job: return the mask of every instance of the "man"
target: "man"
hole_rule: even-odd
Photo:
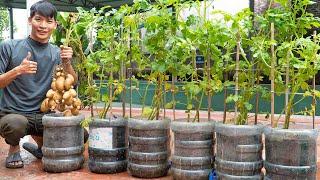
[[[23,167],[23,162],[20,153],[19,140],[26,135],[31,135],[36,142],[38,146],[30,143],[25,143],[23,147],[38,158],[42,158],[42,151],[41,153],[43,131],[42,118],[44,114],[40,112],[40,106],[45,97],[46,93],[50,88],[54,67],[59,64],[62,64],[66,72],[72,75],[77,79],[77,76],[71,64],[73,52],[71,47],[63,47],[59,48],[48,43],[52,33],[57,26],[56,18],[57,14],[56,8],[49,2],[43,0],[34,4],[30,9],[30,15],[28,22],[32,29],[28,38],[21,40],[9,40],[0,44],[0,87],[3,91],[0,101],[0,134],[10,146],[8,156],[5,163],[7,168],[19,168]]]

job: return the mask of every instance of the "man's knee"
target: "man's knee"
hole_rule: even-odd
[[[18,140],[26,135],[26,131],[28,122],[27,118],[21,115],[17,114],[10,114],[3,116],[0,120],[0,131],[1,135],[6,139],[7,143],[8,141],[11,145],[15,145],[17,140]]]

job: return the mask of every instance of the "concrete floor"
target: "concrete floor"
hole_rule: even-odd
[[[99,174],[91,173],[88,168],[87,163],[88,158],[87,147],[84,153],[86,160],[84,166],[81,170],[65,173],[47,173],[42,170],[42,162],[34,157],[30,153],[26,152],[21,146],[21,155],[24,161],[24,168],[18,169],[9,169],[5,168],[4,164],[8,149],[8,145],[5,143],[4,139],[0,137],[0,180],[9,180],[14,179],[25,180],[41,180],[45,179],[56,180],[82,180],[93,179],[116,180],[133,180],[138,178],[131,177],[127,172],[115,174]],[[312,118],[308,117],[295,116],[295,123],[293,123],[291,127],[296,128],[312,128]],[[215,112],[211,114],[211,118],[217,121],[222,120],[222,112]],[[265,124],[269,124],[269,120],[265,119],[264,114],[259,117],[259,122]],[[185,117],[184,111],[176,111],[176,118]],[[320,164],[320,155],[319,150],[320,140],[319,136],[317,142],[318,147],[318,170]],[[33,142],[30,136],[26,136],[21,140],[20,145],[24,142],[28,141]],[[169,180],[173,179],[169,172],[169,175],[165,177],[159,178],[155,178],[161,180]],[[316,117],[316,128],[320,129],[320,117]],[[137,115],[140,111],[137,109],[132,109],[132,115]],[[113,112],[116,114],[123,112],[119,109],[113,109]],[[166,116],[173,117],[172,112],[167,110]],[[207,112],[202,112],[200,117],[207,117]],[[319,170],[317,172],[317,179],[320,179],[320,175]],[[90,113],[87,111],[82,111],[86,116]],[[228,117],[233,117],[229,113]],[[127,115],[129,114],[129,111],[126,111]]]

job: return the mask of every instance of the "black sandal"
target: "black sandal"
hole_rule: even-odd
[[[32,143],[27,142],[23,144],[23,148],[29,152],[36,157],[36,158],[41,159],[43,156],[41,148],[37,148],[39,147],[37,146],[36,145]]]
[[[6,168],[10,168],[13,169],[18,168],[22,168],[24,166],[23,161],[20,155],[20,151],[18,152],[16,152],[9,155],[8,156],[6,159]]]

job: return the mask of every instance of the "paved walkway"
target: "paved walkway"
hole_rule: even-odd
[[[20,169],[9,169],[5,168],[4,164],[8,149],[8,145],[4,141],[4,139],[0,137],[0,180],[9,180],[14,179],[25,180],[41,180],[45,179],[56,180],[82,180],[93,179],[116,180],[132,180],[139,179],[130,176],[127,172],[116,174],[98,174],[92,173],[88,170],[87,161],[88,159],[87,146],[86,144],[85,158],[86,160],[84,166],[81,170],[65,173],[56,173],[58,174],[44,172],[42,169],[42,165],[41,160],[37,160],[37,159],[27,152],[21,147],[21,154],[25,164],[24,168]],[[295,123],[291,124],[293,128],[312,128],[312,118],[308,117],[295,116]],[[217,121],[222,121],[222,112],[215,112],[211,114],[211,118]],[[265,115],[259,115],[259,122],[266,124],[270,124],[268,119],[265,119]],[[176,118],[181,118],[186,117],[184,111],[176,111]],[[27,141],[33,142],[30,136],[27,136],[21,140],[20,144]],[[318,169],[320,164],[320,154],[319,152],[320,138],[318,138]],[[169,176],[158,178],[156,179],[163,180],[169,180],[173,179],[169,172]],[[320,129],[320,117],[316,117],[316,128]],[[139,115],[139,109],[132,109],[132,115]],[[114,114],[118,114],[122,112],[120,109],[114,108]],[[173,118],[172,111],[167,111],[166,116]],[[202,112],[200,117],[207,117],[207,112]],[[86,116],[90,113],[87,111],[82,111]],[[318,170],[317,179],[320,179],[320,174]],[[232,114],[228,114],[228,118],[232,118]],[[129,111],[129,110],[125,112],[129,115]],[[252,117],[251,120],[252,123]]]

